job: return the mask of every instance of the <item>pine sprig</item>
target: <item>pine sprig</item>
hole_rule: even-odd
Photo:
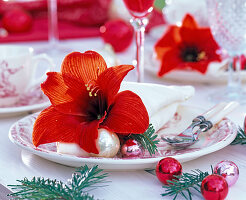
[[[246,144],[246,138],[245,131],[240,127],[239,127],[236,138],[234,140],[231,144],[231,145],[235,145],[239,144],[244,145]]]
[[[176,176],[177,180],[168,181],[169,185],[165,185],[162,187],[166,189],[165,193],[161,194],[163,196],[174,196],[173,200],[175,200],[179,194],[180,195],[182,196],[187,200],[192,200],[192,196],[191,189],[193,189],[199,192],[200,194],[200,189],[201,185],[200,185],[204,178],[210,174],[207,172],[202,172],[201,170],[197,169],[196,170],[192,170],[192,173],[184,173],[180,176]]]
[[[157,137],[158,136],[154,134],[155,132],[155,130],[151,123],[148,128],[145,132],[146,133],[140,134],[131,134],[129,137],[133,139],[134,139],[139,142],[142,147],[147,150],[151,156],[157,152],[158,150],[157,145],[159,142],[160,141],[156,139]]]
[[[38,199],[47,200],[55,199],[70,200],[94,200],[94,196],[90,195],[88,191],[105,185],[99,185],[106,182],[103,180],[107,177],[107,173],[102,173],[102,170],[95,166],[90,169],[86,164],[85,166],[78,168],[74,174],[73,174],[71,179],[69,180],[67,184],[60,181],[41,178],[39,176],[38,178],[34,177],[29,181],[26,177],[22,180],[16,180],[22,184],[18,185],[9,185],[11,189],[17,191],[17,192],[7,195],[17,199],[21,199],[40,200]]]

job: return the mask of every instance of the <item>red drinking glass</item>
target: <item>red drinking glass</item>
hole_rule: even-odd
[[[137,81],[139,82],[143,82],[144,80],[144,36],[145,28],[148,22],[148,20],[146,17],[153,9],[154,0],[123,0],[129,12],[132,16],[132,18],[130,21],[134,28],[136,33],[136,58],[137,64],[136,62],[137,76]]]
[[[128,10],[133,17],[139,18],[144,17],[150,13],[152,11],[153,7],[154,0],[124,0],[124,2]]]

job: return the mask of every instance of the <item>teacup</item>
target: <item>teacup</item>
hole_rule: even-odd
[[[5,45],[0,45],[0,107],[3,107],[15,104],[24,93],[30,88],[36,86],[42,82],[45,78],[45,73],[38,74],[38,67],[41,66],[40,61],[44,61],[48,63],[45,67],[46,67],[46,71],[51,71],[52,67],[53,69],[54,64],[51,58],[45,54],[33,55],[33,48],[25,46]]]

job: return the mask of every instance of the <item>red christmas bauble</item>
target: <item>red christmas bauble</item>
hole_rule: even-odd
[[[16,9],[18,8],[7,11],[2,18],[2,24],[5,29],[9,32],[14,32],[16,33],[29,31],[32,26],[32,17],[25,11],[21,9]]]
[[[107,43],[111,44],[116,52],[121,52],[127,49],[127,48],[131,43],[133,39],[133,37],[134,31],[132,26],[128,23],[122,20],[112,20],[105,23],[105,25],[100,27],[100,32],[103,39],[105,43]]]
[[[225,199],[228,193],[228,185],[226,180],[221,176],[216,174],[212,174],[204,178],[201,185],[201,192],[205,200],[221,200]]]
[[[156,167],[156,174],[160,182],[167,185],[169,183],[166,181],[176,179],[178,179],[173,175],[178,176],[182,174],[182,165],[176,159],[169,157],[168,157],[159,161]]]

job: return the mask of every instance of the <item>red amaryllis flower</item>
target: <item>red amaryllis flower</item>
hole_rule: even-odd
[[[215,61],[221,61],[221,56],[217,52],[219,49],[219,47],[215,41],[211,33],[210,28],[199,27],[192,16],[188,14],[184,19],[181,27],[176,26],[172,25],[159,40],[155,45],[155,51],[159,60],[161,60],[161,67],[159,71],[158,75],[161,76],[175,69],[191,69],[196,70],[204,74],[206,71],[210,62]]]
[[[79,144],[81,148],[90,153],[100,153],[96,146],[96,141],[98,137],[98,128],[104,128],[110,130],[119,134],[126,135],[131,133],[136,134],[142,134],[148,127],[149,123],[149,119],[147,111],[140,97],[131,91],[123,91],[118,93],[121,82],[128,72],[134,68],[132,65],[123,65],[107,68],[105,61],[98,53],[92,51],[88,51],[84,53],[75,52],[66,56],[62,64],[61,72],[49,72],[47,79],[41,86],[42,90],[49,98],[52,105],[46,109],[42,111],[35,122],[33,132],[33,143],[36,147],[41,144],[55,142],[62,142],[75,143]]]

